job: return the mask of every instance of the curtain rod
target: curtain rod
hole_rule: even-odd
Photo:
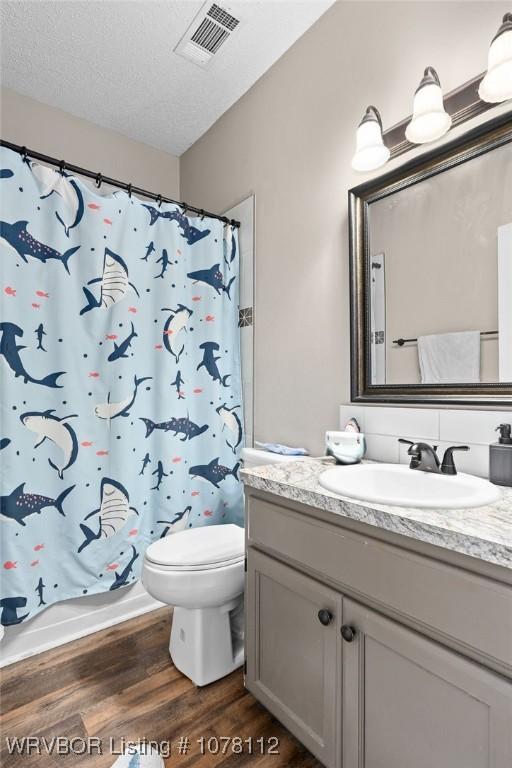
[[[233,227],[240,227],[240,222],[215,213],[210,212],[185,203],[177,201],[159,194],[154,193],[127,183],[102,175],[101,172],[96,172],[76,166],[41,153],[2,139],[0,139],[0,145],[18,153],[25,159],[29,156],[36,160],[58,167],[61,172],[67,171],[95,180],[98,189],[102,183],[125,190],[130,195],[134,194],[155,200],[160,206],[162,202],[176,205],[182,208],[184,214],[188,211],[196,213],[200,216],[217,219]]]

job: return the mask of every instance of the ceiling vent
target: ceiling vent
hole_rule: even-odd
[[[224,8],[215,3],[206,3],[195,18],[174,50],[177,54],[202,67],[207,66],[238,26],[241,21],[232,15]]]

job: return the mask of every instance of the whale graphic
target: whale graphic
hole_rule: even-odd
[[[124,586],[128,583],[128,578],[132,570],[134,562],[139,556],[134,546],[132,544],[132,551],[133,553],[131,559],[121,573],[119,574],[115,571],[115,579],[113,583],[110,587],[110,591],[117,589]]]
[[[78,553],[82,552],[91,542],[103,538],[109,538],[122,529],[131,513],[138,514],[137,510],[129,505],[129,495],[125,487],[120,483],[105,476],[101,483],[101,500],[100,507],[94,510],[84,518],[88,520],[95,515],[99,515],[99,523],[98,530],[94,531],[88,526],[80,523],[80,528],[86,537],[78,549]]]
[[[220,264],[216,263],[211,268],[199,270],[187,273],[187,277],[191,279],[195,282],[202,282],[212,287],[219,296],[224,291],[231,300],[230,291],[231,287],[237,276],[232,277],[228,284],[224,284],[223,276],[220,270]]]
[[[171,211],[163,211],[148,205],[141,206],[146,208],[150,214],[150,226],[153,226],[159,218],[177,222],[178,226],[181,230],[181,234],[186,240],[189,245],[192,245],[210,234],[210,229],[200,230],[189,223],[189,219],[177,208]]]
[[[134,326],[132,321],[131,326],[131,331],[129,335],[118,345],[114,342],[114,349],[112,353],[107,357],[108,361],[112,362],[118,359],[123,358],[128,358],[127,352],[131,345],[132,340],[139,335],[135,332]]]
[[[69,237],[70,230],[76,227],[80,222],[83,216],[85,210],[83,197],[79,187],[75,180],[66,175],[45,166],[40,165],[36,163],[31,163],[31,170],[41,187],[41,192],[40,199],[44,199],[50,196],[54,193],[61,198],[69,214],[70,223],[66,223],[58,212],[55,213],[57,219],[62,226],[67,237]]]
[[[100,297],[97,300],[90,290],[84,286],[82,289],[88,301],[87,305],[80,310],[80,316],[95,308],[108,308],[119,302],[125,298],[130,287],[139,297],[137,289],[129,280],[128,268],[122,257],[105,247],[103,270],[102,276],[91,280],[86,285],[101,283]]]
[[[11,178],[14,174],[15,173],[11,170],[6,168],[2,168],[1,170],[0,168],[0,178],[2,179]]]
[[[25,383],[29,382],[40,385],[55,388],[60,388],[63,386],[57,383],[59,377],[65,373],[64,371],[50,374],[41,379],[37,379],[30,375],[24,368],[19,352],[27,347],[16,344],[16,337],[23,337],[24,333],[22,329],[13,323],[7,322],[0,322],[0,328],[2,335],[0,342],[0,356],[2,356],[9,367],[14,373],[16,377],[22,377]]]
[[[185,383],[182,377],[180,369],[178,370],[175,379],[170,385],[175,387],[179,399],[185,399],[185,395],[181,389],[181,385]]]
[[[106,403],[96,405],[95,409],[95,413],[98,418],[107,420],[108,421],[117,417],[121,416],[125,417],[129,415],[130,410],[134,403],[137,395],[137,390],[141,383],[152,378],[153,377],[144,377],[138,378],[134,375],[134,388],[133,392],[121,401],[116,403],[110,402],[110,392]]]
[[[213,381],[219,381],[223,387],[228,387],[227,381],[231,374],[226,374],[225,376],[221,376],[216,362],[220,359],[220,356],[215,356],[215,352],[221,348],[217,342],[203,342],[199,348],[203,350],[203,359],[196,369],[199,370],[203,367],[211,377]]]
[[[146,247],[146,252],[144,256],[140,259],[147,262],[150,255],[156,250],[154,246],[154,242],[152,240]]]
[[[234,441],[232,445],[227,439],[226,444],[230,447],[234,454],[236,453],[236,449],[240,446],[243,436],[243,429],[241,421],[239,417],[235,412],[235,409],[240,408],[239,404],[229,409],[226,403],[225,403],[217,408],[216,411],[222,419],[223,425],[222,430],[226,427],[234,436]]]
[[[50,260],[56,260],[62,263],[67,273],[70,274],[68,263],[69,259],[81,246],[75,246],[62,253],[43,243],[34,238],[27,230],[28,221],[23,220],[10,224],[0,220],[0,243],[6,246],[17,253],[25,263],[28,263],[27,255],[44,263]]]
[[[191,510],[192,510],[192,506],[188,506],[181,512],[176,514],[171,521],[162,520],[158,520],[157,523],[166,526],[161,534],[160,538],[163,538],[168,535],[169,531],[173,534],[185,530],[188,524]]]
[[[164,477],[168,477],[168,473],[165,473],[162,461],[158,461],[157,465],[157,469],[152,472],[152,475],[156,475],[157,477],[156,481],[156,485],[149,490],[155,490],[159,491],[162,482]]]
[[[0,616],[0,622],[3,626],[7,626],[21,623],[30,613],[27,613],[20,617],[17,613],[17,609],[25,607],[28,598],[19,596],[21,597],[11,597],[0,599],[0,606],[2,610]]]
[[[60,514],[65,516],[62,506],[63,502],[70,492],[74,489],[74,485],[65,490],[55,499],[43,495],[28,493],[24,493],[25,481],[15,489],[7,496],[0,497],[0,515],[6,518],[14,520],[23,526],[26,526],[25,518],[33,514],[40,514],[43,508],[51,507],[55,507]]]
[[[218,463],[220,457],[217,457],[208,464],[204,465],[197,465],[190,468],[188,473],[194,478],[198,478],[206,481],[218,488],[221,481],[223,481],[227,476],[231,475],[237,480],[239,479],[238,472],[240,465],[238,461],[232,469]]]
[[[208,430],[208,425],[199,426],[187,418],[172,418],[166,422],[156,423],[149,419],[140,417],[146,427],[146,439],[150,436],[155,429],[165,431],[173,431],[175,437],[180,433],[184,435],[181,439],[182,442],[188,441],[202,434]]]
[[[189,308],[179,303],[176,310],[165,308],[161,310],[171,312],[164,326],[163,335],[163,343],[166,348],[175,358],[177,364],[184,349],[184,344],[178,352],[177,345],[177,338],[180,332],[185,329],[188,322],[193,313]]]
[[[223,239],[223,252],[224,260],[230,270],[231,265],[234,260],[236,256],[236,240],[234,234],[235,233],[231,233],[231,247],[229,259],[227,257],[228,243],[226,235]]]
[[[38,607],[40,607],[46,605],[46,603],[44,600],[44,591],[45,585],[44,585],[42,577],[41,577],[38,582],[35,592],[37,593],[39,598],[39,602]]]
[[[75,418],[79,414],[73,414],[69,416],[60,418],[54,415],[54,408],[43,412],[27,412],[20,415],[21,422],[30,430],[36,433],[37,437],[34,448],[39,447],[47,438],[63,451],[63,463],[59,468],[52,460],[48,459],[49,465],[58,472],[59,478],[63,479],[63,472],[75,463],[78,453],[78,441],[75,432],[67,422],[71,418]]]

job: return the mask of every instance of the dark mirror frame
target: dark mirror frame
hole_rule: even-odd
[[[370,318],[369,263],[369,206],[375,202],[426,179],[461,164],[512,141],[512,112],[508,112],[464,134],[460,137],[417,158],[388,173],[349,190],[350,292],[351,372],[351,402],[382,403],[408,403],[474,405],[501,405],[512,407],[512,383],[433,385],[414,384],[406,385],[372,385],[370,368],[371,354],[369,339]]]

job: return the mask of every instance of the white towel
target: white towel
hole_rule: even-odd
[[[479,331],[467,331],[434,335],[420,336],[418,340],[418,352],[422,383],[430,384],[437,383],[445,384],[454,383],[480,383],[480,349],[481,343]]]

